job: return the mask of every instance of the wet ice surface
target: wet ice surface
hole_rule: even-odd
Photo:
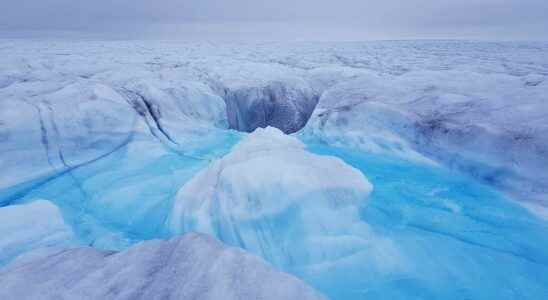
[[[0,41],[0,219],[12,221],[0,223],[1,265],[32,249],[45,246],[87,245],[103,250],[123,250],[143,240],[174,237],[192,230],[211,234],[225,243],[259,255],[281,270],[293,274],[333,299],[466,299],[470,298],[537,299],[548,298],[548,224],[541,217],[546,210],[547,164],[548,45],[539,43],[406,42],[223,45],[168,42],[30,41]],[[301,142],[271,131],[261,139],[226,128],[250,131],[270,124],[295,135]],[[34,230],[24,222],[48,225],[49,230]],[[244,146],[248,137],[258,145]],[[44,215],[34,213],[43,204]],[[13,218],[15,208],[23,218]],[[300,129],[308,114],[311,120]]]

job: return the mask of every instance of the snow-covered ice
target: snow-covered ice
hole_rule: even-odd
[[[107,252],[85,247],[29,254],[20,258],[0,271],[0,298],[5,299],[212,299],[297,299],[301,300],[324,299],[321,295],[295,277],[275,270],[258,257],[247,253],[239,249],[227,247],[210,237],[196,234],[190,234],[166,241],[153,240],[143,242],[122,252]]]

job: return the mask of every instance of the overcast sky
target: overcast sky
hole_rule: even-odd
[[[279,39],[312,40],[345,40],[423,38],[462,38],[503,40],[518,39],[548,40],[548,0],[367,0],[171,0],[0,0],[0,31],[16,37],[21,32],[32,32],[39,31],[88,33],[142,37],[210,39],[223,38]]]

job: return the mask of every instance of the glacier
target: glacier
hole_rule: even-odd
[[[195,269],[205,274],[195,297],[218,298],[218,292],[234,295],[278,295],[283,298],[321,297],[320,293],[332,299],[542,299],[548,297],[548,176],[548,44],[528,42],[399,41],[356,43],[193,43],[170,41],[92,41],[0,40],[0,283],[12,288],[0,291],[2,298],[39,295],[42,288],[57,289],[71,272],[111,274],[112,288],[124,295],[141,292],[140,296],[180,295],[183,290],[156,282],[149,289],[126,285],[124,279],[111,273],[122,266],[144,284],[169,273],[185,262],[184,251],[211,253],[198,258],[206,263],[228,247],[238,260],[253,261],[242,270],[225,260],[212,270],[196,261]],[[113,298],[117,295],[92,288],[105,283],[96,275],[85,278],[66,295]],[[244,277],[249,270],[263,270],[274,286],[254,286],[254,277]],[[39,280],[42,271],[53,275],[46,285],[31,289],[25,279]],[[225,289],[221,283],[236,278],[251,282]],[[163,262],[165,251],[183,255]],[[49,266],[60,256],[68,262]],[[93,264],[76,271],[89,258]]]

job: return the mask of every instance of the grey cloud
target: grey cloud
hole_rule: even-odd
[[[402,36],[428,37],[434,33],[443,35],[445,31],[448,39],[472,32],[487,37],[491,34],[495,38],[506,35],[524,38],[541,38],[548,35],[548,21],[545,15],[548,10],[548,1],[542,0],[463,0],[459,1],[443,0],[384,0],[380,1],[352,0],[327,1],[323,0],[280,0],[276,1],[252,0],[203,0],[199,1],[179,0],[99,0],[92,1],[65,0],[0,0],[0,28],[6,30],[47,29],[70,30],[78,29],[107,31],[113,28],[136,28],[156,26],[160,24],[242,24],[246,23],[283,24],[296,24],[306,37],[307,24],[314,24],[307,28],[312,32],[322,28],[341,30],[341,34],[348,35],[349,28],[354,28],[355,38],[363,38],[367,36],[367,32],[379,35]],[[285,33],[273,26],[270,30],[278,30],[280,34]]]

